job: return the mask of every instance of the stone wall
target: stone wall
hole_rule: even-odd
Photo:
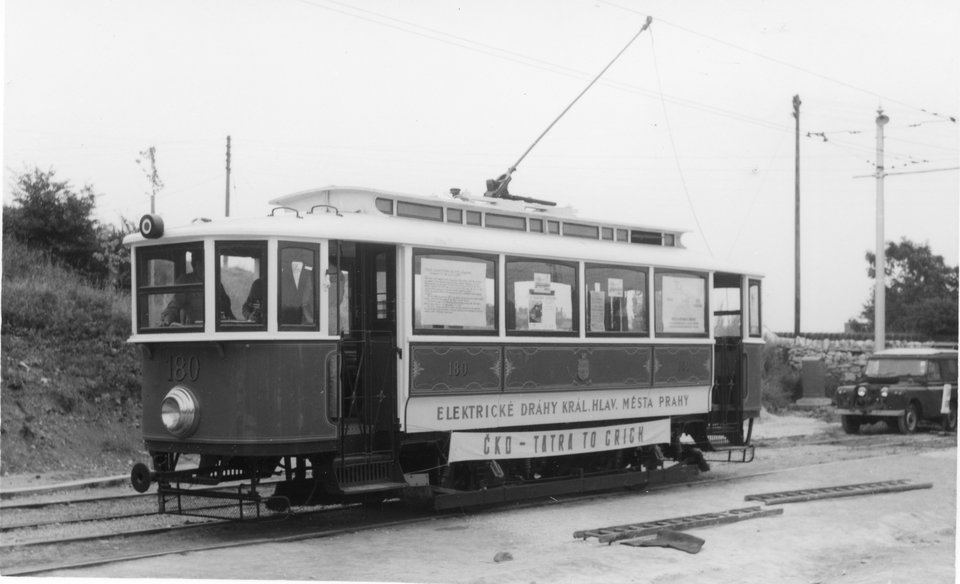
[[[832,385],[852,383],[862,372],[868,357],[874,353],[874,340],[832,338],[814,339],[802,337],[792,338],[773,336],[767,338],[766,341],[785,350],[790,366],[796,371],[801,372],[803,361],[808,359],[823,361],[828,379],[827,384],[829,393]],[[887,348],[921,347],[933,345],[929,342],[887,340]]]

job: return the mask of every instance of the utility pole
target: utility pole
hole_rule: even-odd
[[[225,216],[230,217],[230,184],[231,162],[231,138],[228,134],[226,141],[226,181],[225,204]]]
[[[875,302],[874,323],[875,343],[874,352],[885,349],[885,253],[884,230],[884,176],[883,143],[883,127],[889,120],[888,116],[884,115],[880,108],[876,120],[877,129],[876,146],[877,152],[876,175],[876,246],[875,269]]]
[[[800,109],[801,101],[798,94],[793,99],[793,116],[796,120],[795,143],[795,305],[794,332],[795,338],[800,336],[801,308],[801,278],[800,255],[800,120]]]

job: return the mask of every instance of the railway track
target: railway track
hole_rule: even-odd
[[[71,529],[80,532],[67,536],[26,536],[23,530],[36,529],[39,523],[16,525],[9,522],[8,513],[19,504],[13,502],[4,508],[0,566],[2,575],[30,575],[170,554],[307,539],[332,537],[342,534],[436,520],[443,516],[415,510],[390,500],[377,510],[361,506],[296,511],[291,515],[245,522],[223,521],[157,514],[143,509],[132,513],[73,520]],[[828,463],[811,463],[793,459],[784,452],[801,443],[794,439],[757,441],[758,459],[750,464],[716,465],[715,471],[701,475],[687,486],[693,487],[721,482],[738,482],[770,474],[830,464],[839,464],[852,459],[881,458],[918,450],[949,448],[955,445],[956,436],[931,433],[907,436],[895,435],[843,435],[802,443],[826,449],[833,459]],[[608,492],[531,502],[495,509],[500,510],[588,501],[600,497],[635,496],[628,492]],[[138,505],[156,503],[155,495],[108,497],[104,501],[136,501]],[[63,501],[46,504],[70,507],[88,500]],[[57,519],[45,519],[46,529],[56,529]],[[135,528],[122,528],[122,523],[131,521],[140,524]],[[643,490],[651,492],[673,487],[665,485]]]

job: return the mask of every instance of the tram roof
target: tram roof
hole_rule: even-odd
[[[470,199],[423,197],[355,187],[328,187],[296,193],[275,199],[269,203],[291,210],[264,217],[237,217],[195,221],[185,225],[167,227],[161,239],[145,239],[138,233],[124,238],[127,245],[143,245],[184,242],[199,238],[238,239],[258,238],[303,239],[339,239],[485,253],[512,253],[557,259],[606,262],[759,275],[758,270],[685,249],[681,245],[669,246],[575,236],[492,227],[484,221],[483,226],[451,223],[426,217],[397,214],[402,203],[486,212],[497,216],[552,221],[565,225],[626,230],[628,232],[659,233],[679,238],[683,231],[582,219],[569,208],[543,210],[528,210],[532,204],[514,201],[480,202]],[[392,201],[394,214],[386,214],[384,201]],[[410,207],[416,212],[432,210]]]

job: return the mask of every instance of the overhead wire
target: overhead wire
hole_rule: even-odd
[[[682,188],[692,215],[709,254],[712,256],[713,254],[704,230],[701,224],[687,186],[682,165],[681,164],[670,121],[670,117],[665,102],[662,102],[663,113],[670,143]],[[662,81],[659,69],[658,60],[656,52],[655,35],[651,29],[650,35],[651,43],[651,48],[653,56],[654,69],[658,85],[662,90]]]
[[[881,97],[886,102],[895,103],[904,107],[942,118],[946,121],[956,123],[956,116],[936,112],[914,105],[881,95],[876,92],[811,70],[753,50],[738,45],[707,34],[702,33],[662,19],[658,17],[658,22],[709,40],[747,53],[752,55],[830,82],[873,96]],[[608,0],[596,0],[600,2],[622,10],[638,14],[643,14],[642,12],[629,8]]]

